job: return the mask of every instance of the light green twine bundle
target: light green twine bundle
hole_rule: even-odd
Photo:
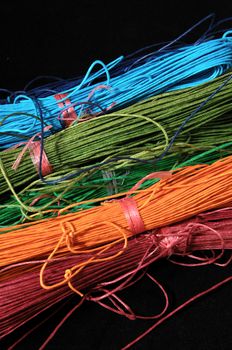
[[[102,167],[101,162],[107,159],[122,156],[129,156],[142,159],[155,159],[164,151],[171,137],[181,123],[209,96],[227,79],[230,72],[213,81],[194,88],[163,94],[129,107],[119,112],[95,118],[66,129],[46,139],[44,143],[45,152],[55,172],[61,172],[66,173],[81,169],[85,170],[88,165],[96,165],[99,169],[110,170],[128,167],[132,162],[128,160],[114,161],[110,166]],[[224,114],[232,110],[232,81],[230,80],[195,116],[186,126],[177,140],[177,144],[191,143],[195,148],[204,149],[213,145],[222,143],[231,138],[232,134],[232,123]],[[20,152],[19,148],[0,153],[0,165],[1,169],[0,180],[0,194],[9,191],[9,183],[15,188],[29,183],[38,177],[28,151],[24,156],[17,170],[11,169]],[[192,147],[185,147],[184,152],[193,152]],[[220,129],[216,141],[214,134]]]
[[[42,185],[38,180],[28,186],[17,195],[18,200],[13,196],[0,205],[0,227],[6,227],[35,219],[40,219],[57,215],[57,213],[43,211],[53,209],[58,210],[76,202],[76,206],[72,207],[71,211],[76,211],[93,207],[97,203],[93,201],[86,204],[79,205],[78,202],[99,198],[119,192],[124,192],[128,190],[142,178],[153,171],[153,166],[142,164],[140,167],[136,166],[126,169],[119,169],[113,172],[108,172],[96,171],[91,174],[84,177],[82,179],[78,178],[61,183],[57,185]],[[156,164],[156,171],[174,169],[179,167],[201,163],[210,163],[216,160],[232,153],[232,141],[211,149],[202,153],[195,151],[196,155],[181,163],[186,156],[183,152],[175,153],[167,156]],[[141,189],[145,188],[151,185],[156,180],[149,180],[142,184]],[[38,214],[29,217],[33,212]]]

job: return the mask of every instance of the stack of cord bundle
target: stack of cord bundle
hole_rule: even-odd
[[[219,37],[204,38],[191,45],[166,46],[162,49],[129,59],[120,58],[106,65],[98,60],[92,64],[84,77],[70,82],[62,82],[56,85],[12,94],[0,106],[0,264],[1,268],[0,297],[0,312],[1,316],[0,339],[4,339],[14,331],[45,310],[74,294],[80,296],[80,305],[86,300],[90,300],[130,319],[140,318],[118,298],[117,292],[128,287],[146,273],[149,266],[161,258],[168,258],[178,265],[185,266],[205,265],[216,263],[222,266],[229,264],[232,257],[223,262],[224,251],[232,249],[232,103],[232,46],[231,31],[226,31]],[[168,300],[162,286],[156,282],[164,293],[166,302],[162,312],[155,316],[162,322],[168,316]],[[92,74],[93,68],[99,64],[103,68]],[[228,278],[217,286],[232,280]],[[40,349],[46,348],[47,341]]]
[[[31,225],[21,225],[6,229],[0,237],[2,276],[1,290],[3,322],[1,326],[1,337],[6,336],[25,322],[71,293],[77,293],[84,300],[91,300],[99,302],[110,296],[115,296],[115,292],[126,287],[137,272],[159,259],[172,255],[194,258],[194,250],[217,249],[221,250],[212,256],[196,257],[197,263],[203,265],[219,261],[226,249],[231,249],[232,240],[231,223],[231,206],[232,158],[230,156],[208,165],[187,166],[171,172],[156,172],[146,178],[162,178],[160,181],[131,197],[137,187],[128,192],[126,197],[115,201],[106,202],[101,206],[75,213],[35,222]],[[133,228],[125,215],[126,202],[137,205],[141,221],[138,227]],[[18,304],[18,294],[22,295],[20,307],[10,307]],[[27,293],[21,293],[28,284]],[[178,226],[172,224],[185,221]],[[142,248],[138,242],[141,242],[139,234],[141,234]],[[215,211],[202,214],[210,209]],[[9,307],[9,289],[11,295]],[[25,309],[24,305],[32,305]]]

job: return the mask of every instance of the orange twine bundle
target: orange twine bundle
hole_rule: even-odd
[[[101,206],[73,214],[62,215],[52,219],[43,220],[30,224],[20,225],[9,228],[7,233],[0,235],[0,266],[4,266],[21,261],[49,256],[41,271],[42,275],[48,261],[56,257],[61,256],[69,251],[76,254],[80,254],[88,252],[96,252],[95,262],[105,260],[99,256],[121,241],[122,247],[115,257],[122,253],[127,247],[127,238],[141,232],[139,230],[149,230],[168,225],[185,219],[207,210],[231,204],[232,192],[232,156],[220,160],[211,165],[200,165],[186,167],[175,171],[171,174],[166,172],[156,173],[145,178],[159,177],[163,178],[159,182],[131,197],[132,193],[136,192],[138,186],[129,191],[124,199],[103,202]],[[70,276],[66,276],[67,281],[71,278],[74,270],[70,269]],[[141,223],[133,228],[135,219]],[[1,229],[1,233],[7,229]],[[45,287],[42,280],[41,285]]]

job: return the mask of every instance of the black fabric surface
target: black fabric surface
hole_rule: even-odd
[[[122,54],[126,54],[150,44],[173,39],[203,17],[212,12],[216,13],[218,20],[232,15],[232,1],[220,1],[183,2],[133,1],[121,3],[108,1],[84,1],[53,3],[32,2],[26,5],[21,2],[3,2],[1,6],[0,79],[1,87],[16,90],[22,89],[28,81],[39,75],[54,75],[66,78],[83,75],[91,62],[98,58],[108,62]],[[232,285],[228,284],[207,296],[190,305],[160,326],[137,344],[132,349],[147,349],[226,350],[232,349],[231,317],[232,313]],[[156,321],[131,321],[110,312],[93,303],[87,302],[68,319],[48,345],[46,350],[112,350],[117,350],[128,343]],[[176,266],[167,261],[160,261],[152,266],[148,271],[161,282],[168,292],[170,299],[170,310],[176,307],[190,297],[231,275],[231,266],[224,268],[213,266],[190,268]],[[163,307],[163,298],[159,290],[148,279],[144,279],[135,286],[120,294],[134,310],[146,315],[157,312]],[[60,311],[20,344],[15,350],[37,350],[46,339],[60,320],[80,300],[75,295]],[[22,334],[55,311],[56,307],[4,340],[0,348],[4,350]],[[196,39],[207,28],[206,23],[185,38],[186,43]]]

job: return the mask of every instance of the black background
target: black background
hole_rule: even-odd
[[[203,17],[212,12],[216,13],[218,20],[232,15],[232,1],[220,1],[183,2],[133,1],[126,1],[122,4],[112,1],[84,1],[53,3],[32,2],[26,5],[22,2],[1,2],[0,15],[0,28],[1,32],[0,47],[0,87],[12,90],[22,89],[28,81],[39,75],[52,75],[68,78],[84,74],[90,63],[98,58],[108,62],[122,54],[126,54],[147,45],[173,39]],[[219,350],[232,349],[231,317],[232,313],[232,286],[228,284],[191,305],[160,326],[134,347],[134,349],[215,349]],[[109,349],[116,350],[127,344],[155,321],[130,321],[112,313],[90,302],[87,302],[69,318],[49,344],[46,349],[66,350]],[[175,266],[165,260],[151,267],[150,272],[159,279],[166,288],[170,296],[171,308],[173,308],[191,296],[207,288],[231,274],[231,267],[224,269],[214,266],[191,268]],[[154,313],[162,307],[163,299],[156,287],[146,280],[122,294],[129,304],[141,313],[148,314]],[[16,349],[38,349],[64,315],[79,301],[74,297],[65,307],[24,341]],[[190,42],[202,34],[207,25],[203,25],[185,39]],[[18,332],[8,337],[0,349],[7,349],[8,344],[17,339],[22,334]],[[44,317],[49,316],[49,311]]]

